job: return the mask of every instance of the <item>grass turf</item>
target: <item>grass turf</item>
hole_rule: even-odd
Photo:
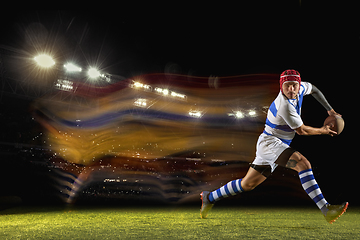
[[[351,208],[332,225],[328,224],[320,212],[315,208],[235,207],[218,207],[214,208],[210,213],[207,219],[200,219],[199,212],[199,207],[147,207],[132,208],[118,207],[111,208],[79,207],[70,208],[50,207],[19,207],[0,211],[0,239],[139,239],[219,239],[234,238],[247,239],[251,238],[259,239],[356,239],[360,234],[360,208]]]

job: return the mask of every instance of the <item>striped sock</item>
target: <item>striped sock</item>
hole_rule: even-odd
[[[313,175],[312,169],[309,169],[299,172],[299,176],[302,186],[311,199],[315,202],[319,209],[323,211],[323,214],[327,210],[326,208],[326,204],[328,203],[325,199]]]
[[[230,197],[228,196],[235,195],[244,191],[241,186],[241,180],[243,179],[238,179],[229,182],[225,185],[218,189],[210,193],[208,197],[210,202],[213,203],[223,198]]]

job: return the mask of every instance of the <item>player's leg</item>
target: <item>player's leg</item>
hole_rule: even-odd
[[[310,162],[301,154],[298,152],[294,152],[290,157],[288,161],[285,166],[298,172],[301,183],[303,188],[310,198],[315,202],[317,206],[322,212],[329,223],[332,223],[340,216],[346,211],[348,204],[347,202],[340,205],[330,205],[326,200],[323,195],[321,190],[317,183],[313,174]]]
[[[299,177],[303,188],[309,196],[316,204],[320,210],[324,213],[326,212],[326,204],[329,204],[328,203],[324,197],[315,179],[312,171],[310,162],[301,154],[298,152],[294,152],[290,157],[287,163],[286,162],[286,167],[294,170],[298,172],[299,173]]]
[[[281,153],[281,149],[285,149],[289,146],[284,147],[282,142],[278,138],[264,134],[261,134],[258,139],[256,147],[256,156],[248,171],[246,175],[243,179],[237,179],[229,182],[215,191],[209,192],[205,191],[201,193],[202,205],[200,212],[201,218],[206,218],[208,212],[213,206],[215,202],[227,197],[238,194],[245,191],[249,191],[253,189],[264,181],[278,165],[273,162],[278,158],[278,154],[274,154],[274,148],[277,149],[277,153]],[[289,158],[290,154],[287,158],[287,161]]]
[[[223,186],[218,189],[214,191],[210,192],[205,191],[201,193],[202,202],[202,206],[200,212],[201,218],[206,218],[208,213],[213,206],[215,202],[227,197],[236,195],[242,192],[246,191],[250,191],[263,182],[267,177],[262,174],[270,173],[270,166],[262,166],[252,165],[249,169],[245,177],[241,179],[232,180]]]
[[[250,191],[263,182],[266,178],[266,177],[252,167],[250,167],[245,177],[241,179],[233,180],[216,190],[210,193],[208,197],[208,198],[212,204],[213,203],[221,199],[229,197],[245,191]]]

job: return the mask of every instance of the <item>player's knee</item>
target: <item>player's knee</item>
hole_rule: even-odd
[[[257,184],[254,182],[242,182],[241,185],[244,191],[250,191],[254,189],[258,184]]]
[[[308,162],[307,158],[302,155],[300,155],[300,158],[298,162],[298,170],[301,171],[309,169],[311,169],[311,165],[309,161]]]
[[[312,167],[310,162],[305,158],[304,164],[305,166],[304,165],[305,169],[311,169]]]
[[[290,158],[286,166],[289,168],[293,169],[299,172],[304,170],[312,168],[311,167],[311,165],[309,161],[308,161],[306,157],[305,157],[301,154],[299,152],[295,152]]]

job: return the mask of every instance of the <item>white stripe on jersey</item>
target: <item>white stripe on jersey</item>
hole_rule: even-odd
[[[265,126],[264,133],[270,135],[277,137],[285,143],[289,145],[294,137],[295,133],[294,129],[300,127],[303,123],[300,116],[301,112],[301,108],[304,94],[305,95],[311,94],[312,85],[307,82],[302,82],[300,88],[297,99],[288,100],[280,91],[277,97],[270,106],[268,112]]]

